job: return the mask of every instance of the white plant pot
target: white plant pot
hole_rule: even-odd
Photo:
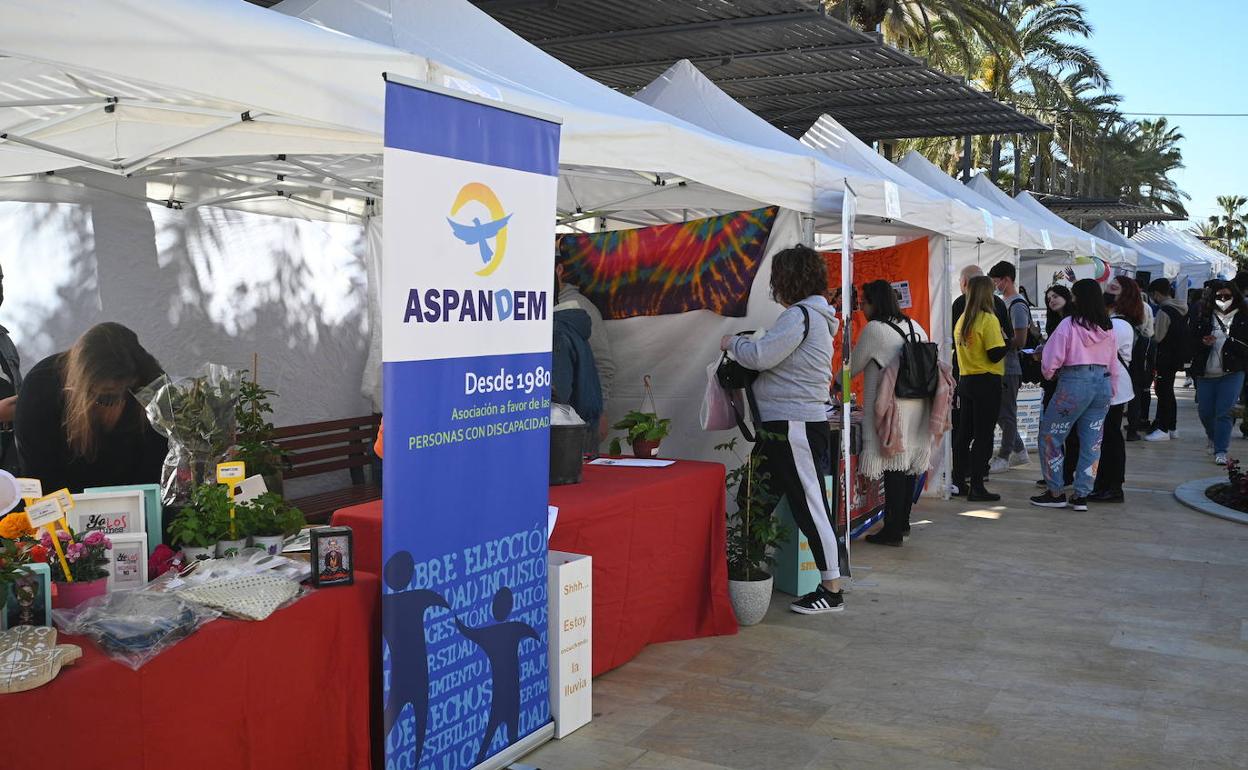
[[[186,563],[190,563],[196,561],[210,559],[214,557],[215,551],[215,547],[198,547],[184,546],[182,549],[183,556]]]
[[[283,536],[279,535],[275,536],[251,536],[251,546],[263,549],[267,553],[271,555],[277,555],[282,552]]]
[[[773,578],[769,576],[762,580],[750,581],[729,580],[729,592],[732,605],[740,626],[750,626],[759,623],[765,616],[770,604],[773,587]]]
[[[238,556],[246,546],[246,539],[237,539],[235,540],[222,540],[217,542],[216,549],[216,556],[219,558]]]

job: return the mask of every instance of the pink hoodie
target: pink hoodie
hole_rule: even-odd
[[[1116,383],[1119,366],[1116,336],[1112,330],[1090,329],[1074,322],[1072,318],[1065,318],[1057,327],[1044,345],[1042,359],[1042,371],[1046,379],[1052,379],[1056,372],[1064,366],[1093,365],[1106,366],[1112,382]]]

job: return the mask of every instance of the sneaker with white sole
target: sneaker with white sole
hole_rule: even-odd
[[[1025,466],[1029,464],[1030,459],[1026,449],[1025,449],[1020,452],[1015,452],[1010,455],[1008,464],[1010,468]]]
[[[1007,471],[1010,467],[1010,463],[1007,458],[999,457],[994,457],[990,463],[989,470],[990,473],[999,473]]]
[[[1088,509],[1088,502],[1086,497],[1073,496],[1070,501],[1070,506],[1074,511],[1081,512],[1086,512]]]
[[[1148,442],[1158,442],[1171,440],[1171,435],[1165,431],[1158,429],[1144,436],[1144,440]]]
[[[843,611],[844,607],[843,595],[841,591],[831,592],[821,584],[814,590],[789,605],[792,611],[802,614],[820,614]]]
[[[1065,494],[1054,495],[1052,492],[1046,490],[1042,495],[1030,497],[1031,504],[1035,506],[1049,508],[1063,508],[1067,507],[1067,499]]]
[[[1227,465],[1228,457],[1226,453],[1217,453],[1214,457],[1214,461],[1216,465],[1223,466]]]

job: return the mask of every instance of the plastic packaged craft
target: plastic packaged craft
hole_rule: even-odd
[[[167,505],[180,506],[188,502],[193,489],[201,484],[215,481],[216,465],[228,459],[228,453],[236,438],[235,406],[240,387],[240,374],[222,365],[205,364],[196,376],[174,380],[164,375],[136,394],[155,430],[168,439],[168,450],[161,476],[162,501]]]
[[[116,592],[93,598],[74,608],[54,610],[52,614],[57,627],[63,633],[90,638],[112,658],[136,670],[153,658],[193,633],[204,624],[220,616],[220,612],[185,600],[177,595],[148,590]]]
[[[259,621],[302,597],[312,590],[299,584],[312,573],[308,562],[269,554],[263,549],[248,548],[236,557],[198,562],[177,577],[161,583],[162,589],[176,592],[179,597],[238,619]]]

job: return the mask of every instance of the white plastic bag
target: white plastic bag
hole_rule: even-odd
[[[720,384],[716,376],[716,371],[719,364],[718,358],[707,367],[707,383],[700,412],[701,428],[706,431],[727,430],[737,427],[736,414],[734,410],[732,397]]]

